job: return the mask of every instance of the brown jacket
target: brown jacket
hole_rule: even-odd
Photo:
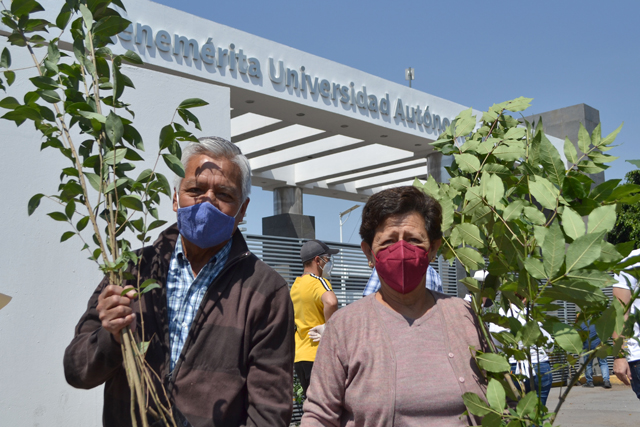
[[[389,427],[394,425],[394,412],[396,384],[395,376],[396,370],[395,354],[387,331],[377,313],[374,293],[338,311],[327,323],[315,360],[301,427],[340,426]],[[442,316],[443,336],[448,356],[448,360],[455,375],[451,380],[459,385],[460,393],[473,392],[483,397],[486,393],[486,381],[471,356],[469,346],[485,349],[475,314],[464,300],[432,291]],[[472,417],[460,421],[460,425],[477,424],[478,420]],[[439,387],[435,379],[431,387]]]
[[[137,333],[141,333],[141,316],[144,321],[144,341],[151,341],[146,356],[147,362],[163,381],[174,407],[194,426],[287,426],[292,412],[292,376],[294,351],[293,310],[286,281],[249,251],[241,234],[236,231],[226,266],[209,287],[192,324],[181,354],[173,372],[169,373],[170,355],[166,294],[166,281],[169,264],[179,233],[175,225],[163,232],[152,246],[144,248],[141,269],[141,281],[154,277],[161,286],[143,295],[142,300],[132,303],[137,316]],[[64,367],[67,381],[74,387],[89,389],[105,383],[104,396],[103,425],[117,427],[131,425],[129,391],[120,348],[110,333],[102,329],[96,308],[98,297],[109,281],[105,278],[95,290],[76,328],[75,336],[65,352]],[[130,270],[136,276],[136,268]]]

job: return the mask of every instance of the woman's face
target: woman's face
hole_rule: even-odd
[[[406,214],[388,217],[376,230],[371,247],[364,241],[361,245],[363,251],[371,263],[375,266],[375,259],[372,255],[377,253],[381,250],[403,240],[410,244],[420,247],[429,252],[429,259],[433,259],[440,245],[440,240],[434,242],[430,242],[425,226],[425,222],[422,216],[416,212],[410,212]]]

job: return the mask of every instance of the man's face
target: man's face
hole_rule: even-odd
[[[242,181],[241,172],[238,166],[227,158],[215,158],[205,154],[198,154],[191,157],[185,167],[185,176],[181,183],[179,191],[179,207],[186,207],[205,202],[211,203],[222,212],[230,216],[236,216],[234,230],[243,219],[250,199],[242,203]],[[174,193],[173,210],[177,212],[178,202]]]

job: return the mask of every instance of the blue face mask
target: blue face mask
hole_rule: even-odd
[[[180,208],[178,201],[177,221],[179,232],[186,239],[193,244],[201,248],[208,248],[216,246],[230,239],[234,230],[235,218],[225,214],[218,209],[211,203],[205,202],[182,208]],[[236,215],[241,211],[241,207]]]

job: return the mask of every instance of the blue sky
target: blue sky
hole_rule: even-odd
[[[493,104],[521,96],[535,98],[527,115],[584,103],[599,110],[604,135],[625,122],[616,144],[623,144],[609,153],[620,157],[606,173],[606,179],[619,178],[635,167],[623,160],[640,158],[638,107],[640,100],[640,27],[637,22],[640,11],[640,1],[545,1],[530,2],[498,1],[394,2],[374,0],[366,1],[303,1],[299,2],[261,1],[215,2],[200,0],[160,0],[156,2],[332,60],[404,85],[404,68],[415,68],[414,88],[483,111]],[[305,195],[303,213],[316,216],[317,238],[333,241],[339,240],[338,213],[352,206],[353,202]],[[248,219],[248,232],[261,234],[261,217],[272,215],[272,193],[254,188]],[[360,210],[356,210],[343,229],[345,241],[359,243],[357,228]]]

